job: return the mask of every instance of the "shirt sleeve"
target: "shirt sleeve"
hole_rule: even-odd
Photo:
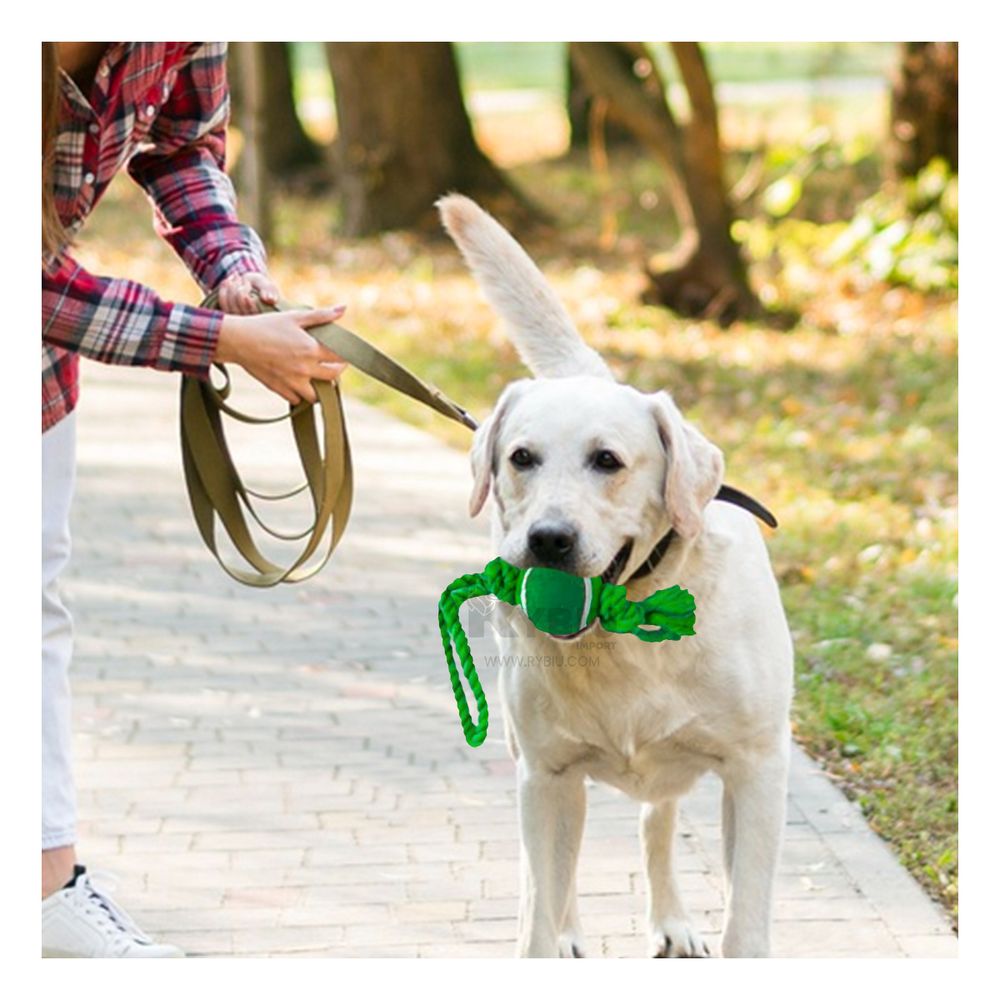
[[[197,43],[181,69],[149,132],[148,143],[129,160],[129,175],[145,190],[153,204],[155,229],[175,250],[206,293],[234,274],[267,271],[266,255],[260,239],[250,227],[238,223],[235,193],[225,169],[225,134],[229,113],[229,96],[225,70],[226,43]]]
[[[83,268],[68,254],[64,254],[48,269],[42,270],[42,307],[43,341],[71,350],[100,362],[151,367],[162,370],[177,371],[203,378],[207,377],[216,349],[223,313],[165,301],[150,288],[134,281],[94,276]]]

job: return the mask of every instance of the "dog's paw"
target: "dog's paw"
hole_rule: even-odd
[[[584,958],[585,956],[582,940],[576,934],[567,932],[560,935],[559,940],[559,958]]]
[[[652,935],[653,958],[709,958],[710,954],[708,947],[694,928],[686,920],[673,920],[663,922]]]
[[[749,933],[740,933],[732,928],[727,928],[721,943],[721,953],[724,958],[767,958],[770,954],[770,943],[768,931],[755,928]]]

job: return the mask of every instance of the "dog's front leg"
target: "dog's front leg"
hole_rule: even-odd
[[[568,917],[574,888],[576,867],[586,812],[586,795],[582,773],[573,768],[557,773],[527,764],[523,755],[518,762],[518,796],[522,851],[522,890],[518,950],[521,957],[557,957],[559,953],[559,938]]]
[[[689,919],[680,897],[674,871],[674,844],[678,813],[678,799],[668,799],[655,803],[647,803],[642,808],[640,832],[647,877],[648,897],[648,928],[652,954],[658,958],[708,958],[708,949]]]
[[[773,889],[785,818],[789,747],[787,742],[766,757],[735,762],[723,771],[725,802],[723,812],[723,839],[728,881],[722,949],[724,957],[767,957],[770,952],[770,935]]]

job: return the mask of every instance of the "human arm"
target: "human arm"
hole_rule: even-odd
[[[161,86],[148,93],[149,104],[136,110],[150,117],[146,140],[128,162],[128,173],[145,191],[153,206],[155,230],[172,246],[205,292],[218,288],[227,279],[240,275],[267,274],[266,254],[257,233],[237,219],[235,192],[225,170],[226,126],[230,109],[225,69],[225,43],[192,43],[180,65],[168,72]]]
[[[336,357],[305,334],[303,329],[320,321],[315,314],[303,315],[298,323],[271,315],[252,318],[253,322],[229,323],[220,312],[163,301],[152,289],[130,280],[92,276],[66,251],[43,274],[43,337],[47,342],[106,363],[142,365],[206,378],[212,360],[236,360],[289,401],[313,397],[309,378],[332,378],[340,370],[327,367]],[[252,289],[266,302],[278,294],[267,275],[264,250],[255,234],[236,220],[233,189],[223,170],[224,126],[227,108],[222,45],[189,46],[180,62],[168,60],[153,90],[146,90],[135,112],[147,120],[144,144],[129,166],[155,203],[157,227],[177,251],[204,289],[219,288],[221,309],[243,314],[253,311]]]
[[[50,268],[42,270],[42,335],[44,341],[104,363],[144,366],[206,377],[216,352],[222,314],[214,311],[165,301],[151,289],[135,281],[92,275],[68,253],[64,252]]]
[[[241,316],[164,301],[152,289],[131,280],[94,276],[66,253],[53,266],[42,274],[42,320],[44,341],[104,363],[145,366],[207,378],[213,361],[234,362],[291,403],[316,399],[311,381],[336,379],[344,368],[342,360],[305,332],[309,327],[340,318],[343,307]]]

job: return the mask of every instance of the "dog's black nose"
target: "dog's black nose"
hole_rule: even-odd
[[[535,522],[529,531],[527,540],[530,551],[543,565],[553,567],[565,566],[572,558],[575,552],[577,537],[576,529],[566,521],[556,520]]]

